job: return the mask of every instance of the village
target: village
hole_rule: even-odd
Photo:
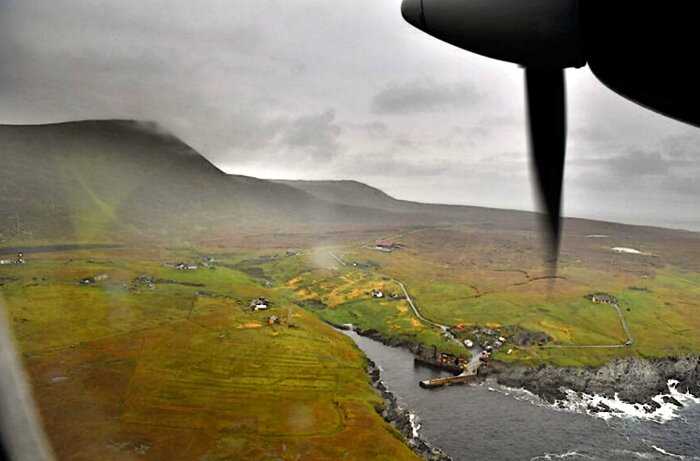
[[[0,265],[22,265],[26,263],[25,256],[24,258],[24,253],[20,251],[20,253],[19,251],[14,259],[0,259]]]
[[[482,366],[488,364],[494,353],[499,352],[510,356],[516,348],[537,346],[542,347],[561,347],[556,345],[548,346],[553,338],[542,332],[527,331],[517,327],[490,328],[486,326],[458,324],[449,326],[440,324],[426,318],[409,294],[405,286],[402,282],[384,277],[398,285],[400,290],[390,289],[391,284],[384,283],[369,289],[365,294],[371,299],[379,301],[405,301],[411,308],[417,320],[430,328],[434,328],[448,341],[459,344],[464,350],[466,354],[459,354],[442,350],[437,346],[424,346],[419,344],[413,351],[415,362],[451,373],[455,376],[443,377],[422,381],[418,384],[426,389],[448,385],[467,383],[477,379]],[[216,260],[209,256],[199,256],[195,259],[161,263],[163,267],[184,272],[216,269]],[[127,287],[129,291],[137,291],[143,289],[154,290],[160,284],[177,284],[196,287],[205,286],[198,283],[158,278],[145,274],[140,274]],[[383,253],[390,253],[406,248],[404,244],[384,238],[375,242],[370,248]],[[619,313],[619,301],[615,296],[601,292],[595,292],[585,297],[595,304],[603,304],[613,306]],[[271,310],[273,302],[265,296],[257,296],[249,301],[248,308],[251,313]],[[348,263],[336,255],[330,254],[343,266],[348,266],[361,271],[369,271],[377,269],[378,265],[372,261],[352,261]],[[268,326],[283,325],[294,327],[290,309],[285,319],[277,312],[266,317],[265,321]],[[96,286],[110,278],[107,273],[99,273],[79,279],[77,283],[83,286]],[[20,251],[13,259],[0,259],[0,265],[19,265],[26,264],[24,253]],[[625,345],[630,346],[633,340],[627,329],[624,319],[620,312],[620,319],[628,335]],[[297,250],[288,250],[283,256],[292,257],[302,253]]]
[[[511,356],[515,348],[530,347],[564,347],[559,345],[548,346],[554,339],[543,332],[525,330],[516,326],[511,326],[499,329],[473,325],[469,328],[464,324],[449,326],[439,324],[426,318],[412,300],[401,282],[395,281],[403,288],[405,296],[385,292],[382,288],[373,288],[368,293],[372,298],[381,299],[389,297],[407,300],[418,320],[427,325],[437,328],[447,340],[457,341],[472,355],[469,359],[454,353],[439,350],[437,346],[426,347],[420,344],[413,350],[415,362],[452,373],[453,376],[430,379],[422,381],[418,384],[424,388],[432,388],[455,384],[462,384],[474,381],[479,375],[481,367],[489,363],[493,354],[500,351]],[[595,292],[585,297],[593,303],[610,305],[618,312],[622,326],[629,339],[621,346],[629,346],[633,344],[633,340],[619,306],[619,301],[615,296],[601,292]],[[402,244],[388,239],[379,240],[370,248],[385,253],[390,253],[406,247]],[[609,347],[607,346],[586,346],[580,347]]]

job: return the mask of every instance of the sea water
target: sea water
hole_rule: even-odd
[[[435,370],[414,364],[412,353],[403,349],[390,347],[352,332],[344,332],[381,368],[381,379],[395,395],[400,405],[414,412],[415,426],[424,439],[443,450],[455,460],[679,460],[700,460],[700,403],[694,398],[678,393],[671,381],[669,394],[685,404],[681,410],[668,403],[654,413],[647,413],[643,408],[613,399],[604,399],[598,396],[571,396],[570,400],[550,405],[527,391],[486,383],[478,385],[454,386],[429,390],[419,388],[418,381],[441,374]],[[603,402],[614,410],[610,413],[587,414],[588,405]]]

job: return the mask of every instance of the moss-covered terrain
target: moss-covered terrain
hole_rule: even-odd
[[[448,230],[424,228],[400,235],[404,248],[390,252],[378,251],[361,239],[317,246],[282,247],[271,239],[248,248],[206,243],[166,246],[62,247],[27,252],[25,265],[0,265],[0,290],[51,441],[60,459],[128,459],[136,455],[160,459],[416,459],[397,432],[375,411],[383,402],[369,384],[363,356],[350,340],[327,324],[351,324],[395,344],[437,346],[440,350],[465,356],[470,353],[432,323],[448,325],[458,339],[473,338],[474,329],[493,330],[506,337],[506,344],[494,354],[499,361],[522,365],[597,366],[623,356],[670,357],[700,352],[700,273],[694,266],[667,259],[608,254],[605,247],[591,250],[565,249],[555,279],[535,258],[519,256],[518,246],[506,244],[500,250],[473,243],[470,227],[453,227]],[[618,313],[611,305],[591,302],[591,293],[606,293],[614,296],[635,340],[628,346]],[[519,333],[544,335],[549,343],[519,344],[515,339]],[[252,312],[249,303],[260,296],[272,301],[269,310]],[[423,316],[418,317],[406,299],[402,284]],[[193,270],[177,270],[177,263],[198,266]],[[578,346],[617,345],[598,349]],[[271,315],[279,320],[269,325]]]
[[[81,460],[134,458],[182,460],[295,459],[417,459],[395,430],[376,413],[383,401],[370,385],[364,357],[350,339],[332,329],[313,314],[291,302],[285,289],[280,290],[231,267],[248,256],[234,256],[203,266],[200,254],[191,250],[140,249],[124,248],[116,250],[37,253],[27,257],[27,264],[1,266],[2,295],[48,434],[59,459]],[[254,312],[247,307],[251,298],[261,296],[271,300],[270,310]],[[177,270],[170,265],[180,260],[199,264],[197,270]],[[268,325],[269,316],[278,316],[279,323]]]

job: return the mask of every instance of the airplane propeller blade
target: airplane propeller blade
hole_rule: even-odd
[[[558,257],[561,231],[561,204],[566,146],[566,102],[564,69],[536,68],[525,68],[526,94],[529,123],[530,154],[533,169],[537,179],[540,202],[546,213],[545,224],[549,234],[549,245],[551,261],[555,268]]]
[[[582,23],[582,0],[403,0],[401,10],[406,21],[418,29],[432,36],[463,49],[488,57],[517,64],[525,69],[530,137],[530,153],[542,207],[546,214],[545,223],[553,269],[556,269],[561,229],[560,214],[566,142],[566,114],[564,68],[581,67],[586,64],[586,53]]]

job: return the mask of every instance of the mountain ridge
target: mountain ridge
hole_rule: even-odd
[[[40,125],[0,125],[0,156],[4,166],[0,171],[0,242],[34,240],[109,241],[119,238],[153,240],[175,238],[186,239],[204,235],[220,236],[233,233],[278,232],[316,233],[341,229],[393,229],[410,226],[435,226],[465,224],[484,230],[537,231],[539,214],[533,212],[462,205],[430,204],[397,199],[376,188],[354,180],[316,181],[268,180],[225,173],[186,143],[152,123],[127,120],[87,120]],[[567,217],[565,227],[576,232],[600,233],[621,229],[630,234],[642,232],[667,236],[677,231],[646,226],[640,227]]]
[[[226,174],[181,140],[147,123],[125,120],[89,120],[41,125],[0,125],[0,155],[5,166],[0,172],[0,241],[35,239],[109,240],[119,235],[143,238],[178,236],[188,237],[209,232],[215,233],[296,230],[302,232],[312,232],[329,228],[361,226],[390,227],[423,223],[427,219],[419,213],[398,213],[325,201],[297,188],[258,178]]]

